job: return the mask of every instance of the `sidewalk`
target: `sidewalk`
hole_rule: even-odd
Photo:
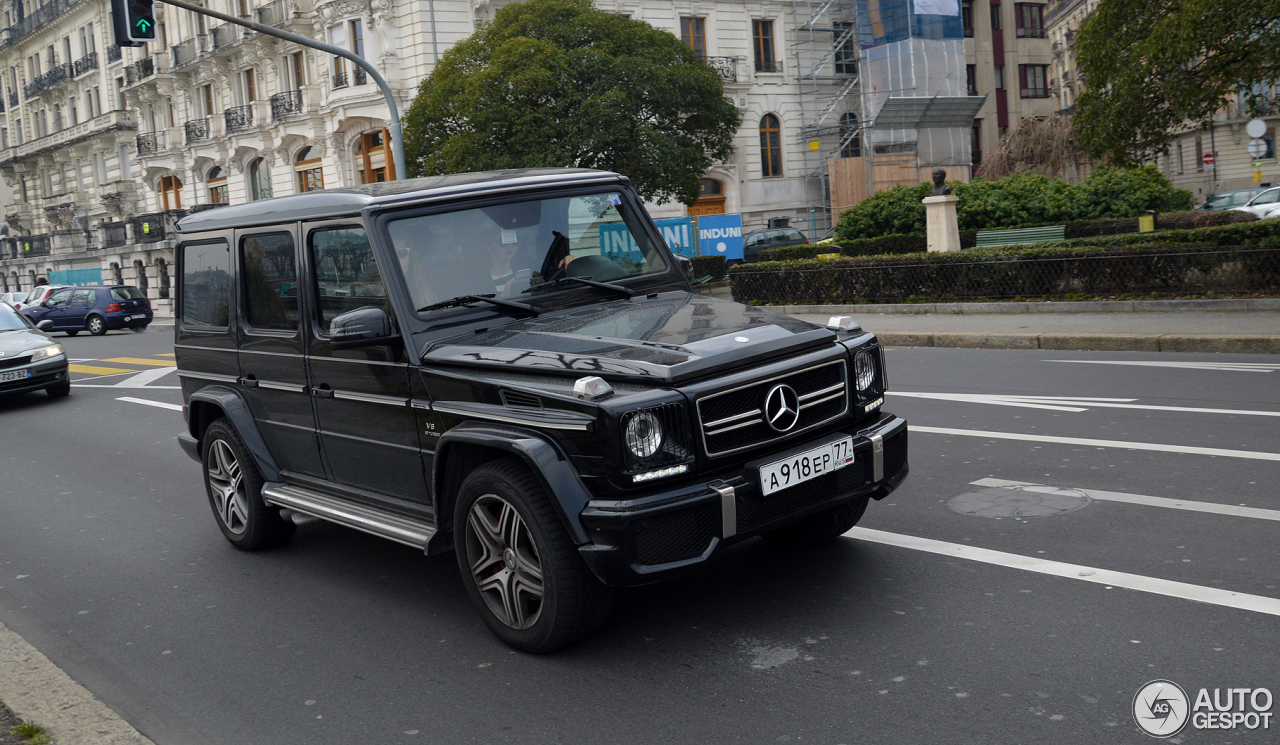
[[[1122,351],[1220,352],[1280,354],[1280,301],[1209,300],[1205,301],[1168,301],[1041,303],[964,303],[928,305],[785,306],[778,309],[809,321],[824,324],[831,315],[854,315],[866,330],[876,332],[884,343],[905,346]],[[1245,311],[1246,302],[1263,309]]]

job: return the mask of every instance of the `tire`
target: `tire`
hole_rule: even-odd
[[[206,492],[216,520],[224,536],[236,548],[247,551],[269,548],[286,542],[296,530],[295,524],[281,517],[278,508],[267,505],[261,498],[263,480],[257,467],[240,437],[224,416],[216,420],[208,428],[203,439],[202,461]]]
[[[79,330],[67,330],[69,331],[65,331],[65,332],[68,337],[72,337],[76,336],[79,332]]]
[[[766,540],[776,545],[791,547],[807,547],[819,545],[839,537],[857,524],[865,512],[869,501],[869,495],[865,495],[849,502],[839,505],[763,535]]]
[[[91,315],[86,322],[86,328],[91,335],[98,336],[106,335],[107,327],[105,321],[101,316]]]
[[[45,388],[45,391],[50,398],[60,398],[68,396],[71,391],[71,383],[68,378],[62,382]]]
[[[453,519],[457,560],[466,590],[483,621],[497,637],[510,646],[531,653],[548,653],[595,632],[607,619],[614,592],[599,582],[583,563],[556,510],[538,481],[522,463],[500,458],[473,469],[460,486]]]

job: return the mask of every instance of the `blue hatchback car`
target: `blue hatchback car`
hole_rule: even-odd
[[[21,312],[36,324],[46,320],[51,321],[50,331],[64,331],[71,337],[84,330],[96,336],[104,335],[108,330],[127,328],[141,333],[153,320],[153,312],[144,293],[132,286],[88,286],[63,288],[54,292],[43,303],[23,308]]]

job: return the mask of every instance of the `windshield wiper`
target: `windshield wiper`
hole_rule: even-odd
[[[498,299],[492,294],[482,295],[462,295],[417,309],[419,313],[440,309],[461,306],[477,302],[485,302],[500,307],[521,311],[534,316],[539,315],[539,311],[534,307],[524,303]]]
[[[609,282],[595,281],[589,276],[566,276],[558,279],[528,288],[521,293],[530,293],[541,288],[547,288],[569,283],[576,283],[613,292],[628,298],[634,297],[635,292],[624,286]]]

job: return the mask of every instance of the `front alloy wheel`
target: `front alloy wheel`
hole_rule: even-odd
[[[535,624],[541,612],[545,590],[540,559],[529,529],[515,508],[508,502],[495,494],[486,494],[479,497],[472,506],[467,520],[466,543],[467,556],[478,591],[491,612],[511,629],[526,630]]]

